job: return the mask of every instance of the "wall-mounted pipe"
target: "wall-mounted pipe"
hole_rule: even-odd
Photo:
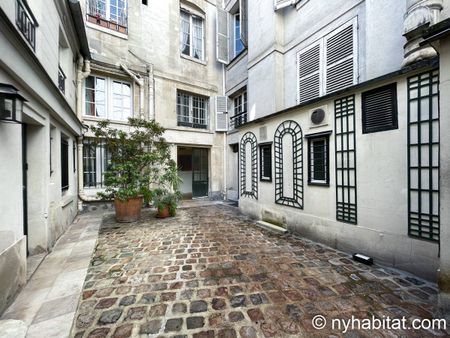
[[[130,70],[129,70],[127,66],[121,63],[120,66],[135,82],[139,87],[139,93],[140,91],[139,100],[139,116],[142,120],[144,117],[144,80],[139,76],[134,73]]]

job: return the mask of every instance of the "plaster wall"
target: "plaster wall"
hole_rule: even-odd
[[[334,122],[334,99],[324,100],[272,118],[261,123],[248,125],[240,129],[240,136],[251,130],[261,143],[259,129],[263,126],[267,128],[268,141],[272,141],[276,129],[284,120],[295,120],[301,127],[304,135],[325,131],[332,131],[330,138],[330,187],[307,185],[308,163],[307,138],[303,139],[304,204],[303,210],[275,204],[275,183],[258,181],[258,200],[241,196],[239,203],[242,210],[256,218],[260,219],[269,214],[274,218],[286,223],[288,229],[302,236],[316,240],[350,253],[359,252],[374,257],[376,261],[415,273],[431,280],[435,280],[438,263],[438,244],[408,237],[407,178],[407,104],[406,77],[398,77],[387,82],[377,83],[376,87],[395,82],[397,83],[399,129],[369,134],[362,134],[361,107],[361,91],[373,89],[373,85],[347,95],[355,94],[356,120],[355,124],[356,132],[357,194],[358,221],[357,226],[336,221],[336,200]],[[313,127],[310,121],[310,112],[321,106],[328,114],[325,125]],[[449,199],[441,196],[441,205],[449,204]],[[272,162],[272,174],[276,170]],[[260,176],[258,159],[258,178]]]

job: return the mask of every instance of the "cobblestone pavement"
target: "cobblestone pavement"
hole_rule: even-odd
[[[227,337],[391,337],[402,336],[415,337],[446,336],[450,333],[437,330],[357,331],[332,331],[330,324],[323,330],[315,330],[311,321],[316,314],[323,314],[329,321],[333,318],[349,319],[352,315],[359,319],[388,316],[394,318],[406,317],[408,321],[418,318],[431,318],[437,301],[436,286],[395,270],[376,266],[370,267],[354,262],[345,254],[307,240],[271,234],[254,226],[252,221],[238,213],[238,209],[228,206],[214,205],[180,210],[176,218],[158,220],[147,214],[142,221],[131,224],[116,224],[112,216],[105,218],[98,240],[98,245],[91,262],[72,329],[72,335],[76,337],[193,337],[198,338]]]

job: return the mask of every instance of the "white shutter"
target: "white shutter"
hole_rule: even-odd
[[[228,107],[228,98],[225,96],[216,96],[215,98],[216,112],[216,131],[228,131],[228,113],[227,115]]]
[[[291,5],[296,1],[294,0],[274,0],[274,10],[276,11],[282,9]]]
[[[216,28],[216,55],[217,61],[221,63],[228,64],[229,62],[229,14],[225,11],[218,8],[217,7]]]
[[[327,94],[347,87],[357,83],[357,41],[356,37],[357,31],[357,25],[356,18],[349,23],[344,25],[340,28],[324,38],[324,43],[326,63],[325,68],[325,83],[324,87]]]
[[[318,42],[297,53],[298,91],[298,102],[301,103],[320,96],[322,95],[321,87],[322,87],[321,71],[322,65],[321,48],[322,44],[320,40]]]
[[[240,0],[240,38],[244,46],[248,47],[248,1],[250,0]]]
[[[224,132],[228,131],[228,113],[216,112],[216,132]]]

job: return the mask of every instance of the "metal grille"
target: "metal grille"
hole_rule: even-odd
[[[438,242],[440,234],[440,216],[439,212],[440,204],[439,179],[440,160],[439,113],[439,72],[435,70],[408,78],[408,198],[408,232],[411,236]]]
[[[390,130],[398,128],[397,115],[397,96],[396,83],[395,83],[366,92],[362,93],[362,117],[363,133],[369,133]]]
[[[257,171],[257,140],[255,134],[248,132],[242,136],[240,147],[240,165],[241,173],[240,171],[241,181],[241,196],[248,196],[253,198],[258,199],[258,194]],[[251,187],[247,187],[247,175],[246,164],[248,154],[249,155],[251,156]],[[251,154],[246,153],[246,146],[249,142],[251,146]]]
[[[89,188],[104,188],[104,173],[107,171],[108,165],[110,162],[110,157],[108,153],[104,144],[96,142],[95,140],[87,138],[83,140],[83,169],[84,187]]]
[[[335,100],[335,139],[336,151],[335,155],[336,167],[336,220],[344,222],[357,224],[357,199],[356,176],[356,153],[355,130],[355,110],[354,95]]]
[[[35,51],[36,37],[36,28],[37,24],[28,10],[27,6],[24,5],[22,0],[16,0],[16,24],[19,30],[28,42]]]
[[[274,138],[275,170],[275,203],[301,209],[303,209],[303,142],[302,131],[300,125],[294,121],[289,120],[280,124],[275,133]],[[286,196],[284,190],[284,185],[283,168],[284,164],[283,157],[283,137],[289,134],[292,138],[293,163],[293,197]]]
[[[63,93],[65,93],[65,83],[66,77],[63,71],[59,65],[58,72],[58,86],[59,90]]]

